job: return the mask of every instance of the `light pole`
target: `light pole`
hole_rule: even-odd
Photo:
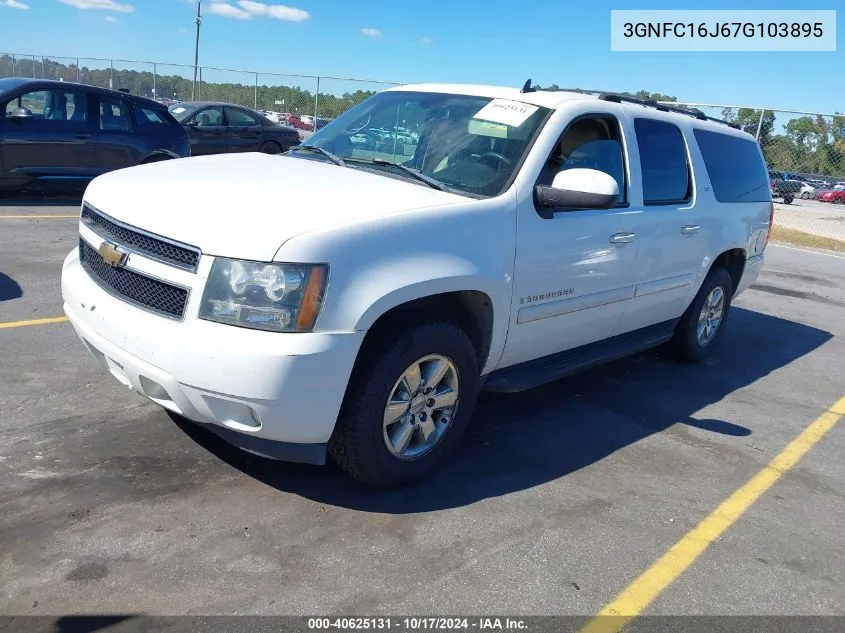
[[[195,21],[196,27],[195,50],[195,57],[194,72],[192,90],[192,100],[194,100],[196,88],[198,64],[200,29],[202,21],[201,10],[201,0],[198,0],[197,5],[197,15]]]

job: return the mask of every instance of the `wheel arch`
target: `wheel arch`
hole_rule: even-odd
[[[168,150],[161,149],[153,151],[142,159],[139,164],[146,164],[159,161],[180,158],[177,154]]]
[[[709,270],[716,268],[725,268],[728,272],[731,278],[734,293],[738,287],[744,273],[747,258],[747,254],[745,250],[741,248],[733,248],[724,251],[716,257],[711,265]]]
[[[413,322],[432,320],[444,320],[459,326],[467,333],[474,345],[481,370],[489,363],[494,342],[494,327],[497,323],[492,298],[487,292],[475,289],[461,289],[421,294],[417,294],[414,298],[404,298],[407,293],[398,291],[385,298],[378,307],[370,310],[360,320],[358,329],[366,329],[367,333],[362,344],[362,351],[375,344],[398,328]],[[396,300],[403,296],[403,300]]]

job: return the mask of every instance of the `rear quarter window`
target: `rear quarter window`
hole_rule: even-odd
[[[165,125],[176,124],[177,122],[168,111],[151,108],[135,106],[134,110],[135,114],[135,122],[137,126],[152,125]]]
[[[694,129],[694,136],[701,152],[716,201],[724,203],[749,202],[764,202],[770,200],[770,186],[768,173],[757,143],[752,140],[702,129]]]

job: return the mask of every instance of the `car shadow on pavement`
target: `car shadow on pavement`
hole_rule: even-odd
[[[0,192],[0,207],[7,206],[27,207],[32,206],[40,207],[80,205],[86,185],[80,184],[72,184],[61,182],[47,182],[34,184],[21,189],[9,190]]]
[[[19,298],[24,294],[19,284],[12,278],[0,272],[0,302]]]
[[[714,357],[700,364],[681,364],[667,357],[662,350],[651,351],[519,394],[482,393],[465,439],[443,468],[420,485],[389,491],[373,491],[359,484],[331,463],[324,468],[278,462],[238,451],[206,429],[185,421],[178,426],[208,451],[244,473],[272,487],[320,502],[364,511],[402,514],[454,508],[533,487],[558,479],[598,461],[627,446],[679,423],[724,436],[743,437],[754,431],[729,421],[694,418],[696,413],[818,348],[832,337],[830,333],[795,322],[733,306],[725,335]]]

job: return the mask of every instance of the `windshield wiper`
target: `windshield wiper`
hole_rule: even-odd
[[[328,151],[321,147],[312,145],[298,145],[290,147],[289,151],[302,150],[315,152],[321,154],[337,165],[342,167],[346,167],[344,160],[338,156]]]
[[[368,162],[375,165],[384,166],[388,166],[396,168],[431,187],[440,191],[445,191],[445,186],[440,182],[402,164],[382,159],[373,159],[361,162]]]

